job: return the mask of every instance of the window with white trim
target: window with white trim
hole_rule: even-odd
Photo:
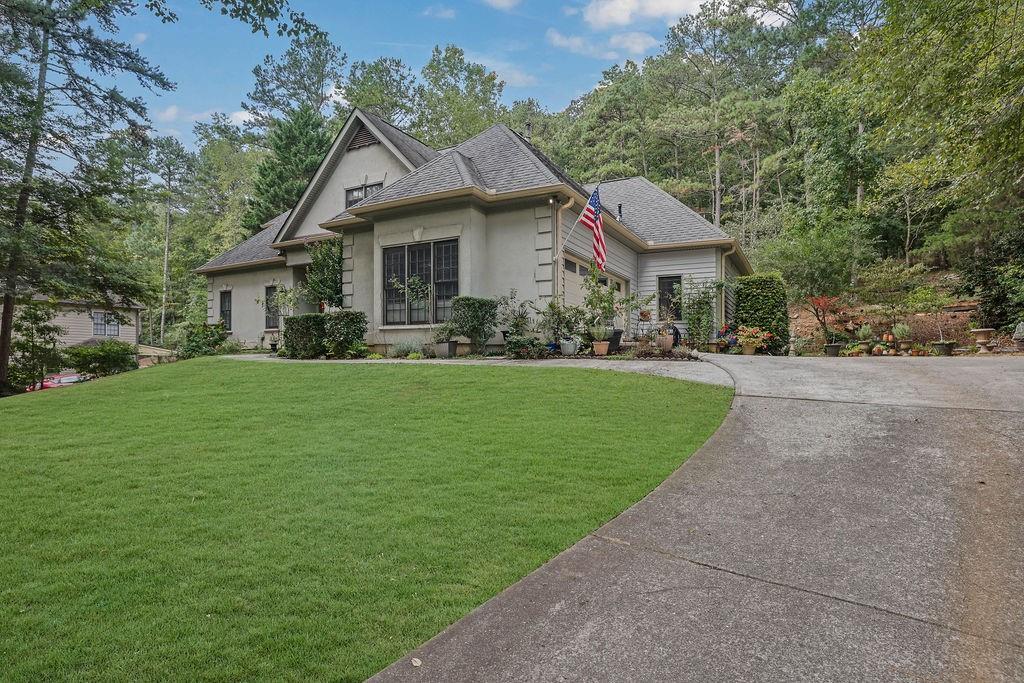
[[[346,196],[345,207],[346,209],[364,199],[374,194],[383,188],[383,183],[375,183],[346,189]]]
[[[115,314],[107,311],[93,311],[91,315],[93,327],[93,336],[104,336],[115,337],[119,335],[119,321]]]

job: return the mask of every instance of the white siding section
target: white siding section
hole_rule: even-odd
[[[635,291],[638,284],[638,266],[637,253],[631,248],[610,234],[606,230],[605,235],[607,251],[607,262],[606,269],[628,281],[630,286],[630,292]],[[565,246],[565,250],[588,261],[592,258],[592,237],[590,231],[583,226],[577,225]],[[578,214],[572,211],[563,211],[561,217],[561,239],[564,240],[576,219]]]
[[[714,281],[717,277],[717,249],[713,248],[680,250],[640,254],[638,259],[639,267],[639,291],[641,295],[658,294],[658,277],[681,277],[684,283],[690,277],[696,282],[705,281]],[[657,297],[649,307],[657,319]]]
[[[724,257],[725,269],[724,276],[726,281],[725,298],[725,314],[726,320],[733,320],[735,313],[735,293],[733,285],[733,280],[741,274],[732,257]]]
[[[60,338],[60,343],[65,346],[70,346],[81,343],[93,337],[93,324],[91,314],[93,310],[100,311],[103,307],[93,307],[85,305],[63,304],[58,306],[57,313],[50,322],[63,328],[64,332]],[[102,338],[115,338],[133,345],[137,343],[138,335],[138,311],[134,309],[118,308],[118,312],[127,318],[127,322],[120,322],[118,335]]]

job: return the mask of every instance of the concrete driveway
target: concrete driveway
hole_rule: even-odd
[[[815,359],[718,356],[713,359],[736,380],[737,395],[731,414],[707,444],[647,498],[375,677],[378,681],[747,680],[1024,680],[1024,358],[879,358]]]

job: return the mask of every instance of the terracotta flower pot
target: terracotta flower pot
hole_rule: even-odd
[[[606,341],[594,341],[592,344],[593,351],[595,356],[606,356],[608,353],[609,341],[605,340]]]
[[[674,340],[674,336],[671,334],[659,334],[657,338],[657,345],[662,351],[669,352],[672,350]]]
[[[742,355],[755,355],[757,348],[757,344],[742,344]]]

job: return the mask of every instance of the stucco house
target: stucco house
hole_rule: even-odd
[[[500,296],[515,288],[520,296],[540,303],[556,295],[573,304],[582,301],[581,286],[591,254],[590,232],[579,227],[566,237],[593,188],[574,181],[522,136],[499,123],[453,148],[436,151],[371,113],[354,110],[295,207],[265,224],[259,233],[198,269],[208,281],[208,319],[224,321],[236,341],[258,347],[278,337],[283,316],[268,303],[277,287],[293,287],[304,280],[309,258],[305,245],[322,239],[341,239],[345,248],[344,307],[365,312],[369,322],[367,344],[380,348],[400,340],[422,340],[430,324],[447,319],[455,295]],[[652,309],[657,316],[674,284],[690,276],[696,280],[722,279],[752,271],[737,242],[644,177],[605,181],[600,185],[608,256],[607,284],[625,293],[658,294]],[[434,299],[427,308],[412,306],[391,283],[415,275],[433,284]],[[732,298],[724,293],[717,304],[719,320],[731,316]],[[315,307],[303,304],[298,312],[313,311]]]

